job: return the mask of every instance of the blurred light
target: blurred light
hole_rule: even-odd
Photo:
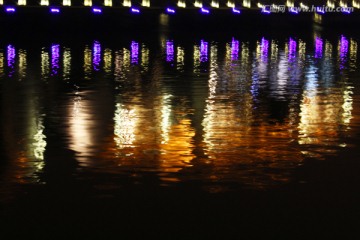
[[[71,0],[63,0],[63,6],[71,6]]]
[[[213,1],[215,0],[211,1],[211,7],[218,8],[219,8],[219,2],[217,1]]]
[[[233,8],[232,7],[232,12],[236,14],[240,14],[241,13],[240,10]]]
[[[150,7],[150,0],[142,0],[142,4],[140,4],[144,7]]]
[[[228,1],[226,5],[230,8],[235,8],[235,3],[232,1]]]
[[[23,6],[27,5],[26,4],[26,0],[18,0],[18,5]]]
[[[345,0],[345,2],[341,0],[340,0],[339,5],[341,7],[347,8],[347,3]]]
[[[203,5],[201,1],[196,0],[194,4],[195,7],[202,8]]]
[[[302,3],[300,3],[300,8],[307,10],[310,8],[306,5]]]
[[[289,10],[289,12],[294,14],[298,14],[298,9],[294,7],[290,7]]]
[[[49,4],[49,0],[41,0],[40,5],[43,6],[48,6]]]
[[[104,5],[110,7],[112,6],[112,0],[104,0]]]
[[[207,14],[209,14],[210,11],[208,9],[202,8],[201,7],[201,12]]]
[[[102,13],[102,10],[99,8],[94,8],[92,9],[93,13],[99,14],[97,13]]]
[[[60,55],[60,48],[59,44],[53,44],[51,47],[51,74],[52,76],[56,76],[60,67],[59,61]]]
[[[178,7],[185,8],[186,6],[186,2],[184,1],[179,0],[177,4]]]
[[[261,12],[266,14],[270,14],[270,9],[268,9],[265,7],[263,7],[261,11]]]
[[[0,5],[3,5],[3,0],[0,0]]]
[[[92,6],[92,0],[84,0],[84,6]]]
[[[16,53],[15,49],[12,45],[8,45],[7,48],[7,65],[10,69],[8,76],[11,77],[14,73],[14,69]]]
[[[123,2],[123,6],[127,7],[131,7],[131,5],[132,7],[131,0],[124,0]]]
[[[258,8],[264,8],[264,5],[259,2],[257,4]]]
[[[341,7],[341,12],[349,14],[351,13],[350,8],[346,7]]]
[[[324,14],[325,12],[324,7],[316,7],[316,12],[320,14]]]
[[[166,11],[168,13],[174,14],[175,12],[175,10],[171,8],[167,8]]]
[[[261,43],[261,47],[260,45],[261,49],[261,56],[266,56],[268,55],[269,41],[264,38],[262,38]]]
[[[286,5],[286,6],[292,8],[290,7],[294,7],[294,3],[293,0],[287,0]]]
[[[4,10],[7,12],[15,12],[16,11],[15,8],[11,7],[9,7]]]
[[[243,0],[243,5],[242,3],[243,7],[250,8],[251,8],[251,0]]]
[[[335,8],[335,3],[330,0],[327,1],[327,6],[330,8]]]
[[[50,11],[52,13],[59,13],[60,11],[60,9],[56,8],[51,8]]]
[[[354,8],[358,8],[359,10],[360,6],[360,2],[359,2],[355,0],[352,1],[352,5]]]
[[[140,13],[140,10],[136,8],[131,8],[131,12],[134,13]]]

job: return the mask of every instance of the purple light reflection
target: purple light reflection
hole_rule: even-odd
[[[349,44],[349,42],[346,37],[342,36],[341,35],[339,51],[340,51],[340,69],[344,69],[345,68],[345,64],[347,60],[347,56]]]
[[[134,41],[132,41],[131,44],[131,64],[138,64],[139,56],[139,43],[138,43]]]
[[[289,40],[289,53],[288,58],[289,56],[289,61],[291,61],[295,58],[297,45],[296,41],[291,38]]]
[[[207,62],[208,60],[208,42],[206,42],[202,40],[201,39],[200,50],[200,62]]]
[[[166,12],[171,14],[175,14],[175,10],[171,8],[167,8],[166,11]]]
[[[166,61],[169,62],[173,62],[174,60],[174,46],[173,41],[169,40],[167,41],[166,42]]]
[[[60,67],[59,63],[60,53],[60,45],[58,44],[53,44],[51,47],[51,76],[54,76],[58,74],[58,71]]]
[[[99,71],[100,70],[101,56],[101,44],[97,41],[95,41],[93,47],[93,68],[95,71]]]
[[[239,41],[234,39],[233,37],[231,44],[231,60],[233,61],[238,59],[239,49]]]
[[[261,56],[262,60],[266,61],[265,60],[267,59],[269,46],[269,41],[264,38],[262,38],[260,47],[261,51]]]
[[[313,56],[317,59],[322,58],[323,46],[323,40],[321,38],[317,37],[316,36],[315,43],[315,56]]]
[[[12,45],[8,45],[7,48],[7,66],[8,66],[10,70],[8,76],[11,77],[14,73],[14,69],[16,53],[15,49]]]
[[[131,8],[131,12],[134,13],[140,13],[140,10],[136,8]]]

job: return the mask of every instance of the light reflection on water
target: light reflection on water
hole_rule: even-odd
[[[163,185],[192,180],[215,184],[232,182],[255,188],[264,188],[290,180],[292,170],[307,158],[325,159],[329,155],[336,156],[339,148],[350,146],[346,137],[352,135],[359,124],[353,110],[359,104],[354,101],[354,89],[359,86],[355,79],[359,74],[357,66],[357,40],[343,35],[334,42],[316,33],[311,41],[292,37],[280,40],[263,37],[253,40],[243,40],[234,37],[220,42],[209,39],[199,39],[190,44],[185,44],[175,38],[166,39],[160,44],[154,46],[144,41],[134,40],[125,45],[107,46],[100,41],[94,41],[83,45],[82,51],[57,43],[44,46],[37,52],[19,48],[11,43],[0,49],[0,68],[2,99],[1,115],[3,119],[1,133],[9,160],[4,176],[13,178],[15,182],[47,182],[46,178],[39,178],[51,161],[51,156],[62,155],[61,149],[68,149],[74,154],[63,157],[74,159],[81,170],[125,175],[139,182],[144,174],[153,174]],[[55,143],[62,146],[59,150],[47,147]]]

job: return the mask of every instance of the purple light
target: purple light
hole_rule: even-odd
[[[323,43],[322,39],[318,37],[316,37],[315,42],[315,55],[314,57],[318,59],[322,57]]]
[[[324,7],[316,7],[316,12],[322,14],[326,13],[325,12]]]
[[[231,44],[231,60],[236,60],[238,59],[239,47],[239,41],[234,39],[233,37]]]
[[[201,8],[201,12],[207,14],[209,14],[211,12],[207,9],[203,8]]]
[[[348,14],[350,14],[351,13],[350,8],[344,7],[342,7],[341,10],[341,12]]]
[[[271,10],[270,12],[270,9],[265,8],[267,7],[263,7],[261,11],[262,13],[266,14],[270,14]]]
[[[264,38],[262,38],[260,47],[261,49],[261,56],[263,60],[267,60],[266,59],[268,55],[269,41]]]
[[[131,8],[131,12],[134,13],[140,13],[140,10],[136,8]]]
[[[7,50],[7,65],[10,69],[9,74],[8,74],[10,78],[13,75],[14,71],[15,58],[16,54],[15,49],[12,45],[8,45]]]
[[[174,14],[175,12],[175,10],[171,8],[167,8],[166,11],[168,13]]]
[[[173,41],[169,40],[166,43],[166,60],[167,62],[171,62],[174,61],[174,46]]]
[[[6,7],[6,12],[15,12],[16,10],[16,9],[12,7],[8,7],[7,9]]]
[[[99,8],[94,8],[92,9],[93,13],[99,14],[97,13],[102,13],[102,10]]]
[[[232,12],[236,14],[240,14],[242,12],[240,10],[233,8],[232,7]]]
[[[60,53],[60,46],[57,44],[55,44],[51,46],[51,75],[54,76],[58,74],[58,70],[60,67],[59,63]]]
[[[200,52],[200,62],[207,62],[208,60],[208,42],[206,42],[202,40],[201,39]]]
[[[298,9],[294,7],[290,7],[289,12],[293,13],[294,14],[298,14]]]
[[[139,43],[138,43],[134,41],[132,41],[131,44],[131,63],[134,64],[138,64],[139,48]]]
[[[97,41],[95,41],[93,47],[93,68],[95,71],[99,71],[100,70],[101,56],[101,44]]]
[[[56,8],[51,8],[50,11],[52,13],[59,13],[60,11],[60,9]]]

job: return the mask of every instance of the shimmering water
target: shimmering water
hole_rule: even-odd
[[[306,36],[292,35],[277,37],[268,34],[252,36],[232,35],[216,36],[156,34],[150,37],[130,36],[114,40],[100,40],[95,37],[76,38],[72,41],[40,39],[34,43],[28,39],[12,41],[10,36],[0,42],[0,134],[2,153],[0,179],[3,193],[12,192],[15,186],[26,184],[44,185],[54,182],[91,182],[96,186],[111,189],[126,184],[152,184],[171,187],[181,183],[195,181],[209,191],[224,191],[241,186],[248,188],[270,188],[291,181],[293,172],[307,159],[325,161],[330,156],[342,162],[344,148],[350,153],[356,149],[360,123],[358,50],[359,38],[344,34],[323,35],[315,31]],[[128,179],[122,183],[118,177]]]

